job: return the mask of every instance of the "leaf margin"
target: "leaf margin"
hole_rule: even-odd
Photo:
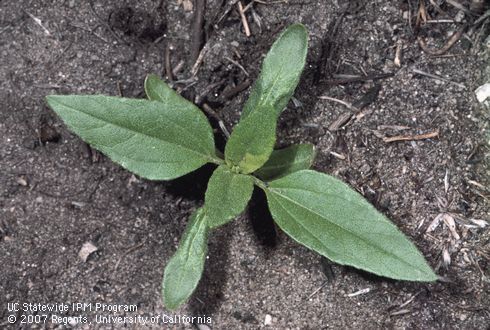
[[[366,267],[357,265],[356,263],[340,261],[337,257],[333,257],[327,253],[309,245],[310,243],[301,242],[295,235],[283,227],[277,219],[277,214],[275,216],[270,197],[271,195],[271,188],[274,189],[272,181],[267,183],[259,182],[257,185],[263,189],[266,194],[270,212],[273,217],[275,223],[289,236],[296,242],[321,255],[339,264],[349,266],[376,274],[376,275],[390,278],[398,280],[402,280],[420,282],[431,282],[436,281],[438,277],[430,266],[425,258],[420,251],[410,239],[391,221],[383,214],[375,209],[365,198],[342,181],[332,176],[319,172],[311,170],[300,170],[302,171],[295,172],[274,181],[278,181],[283,180],[289,176],[297,175],[301,172],[313,172],[332,179],[355,195],[359,198],[364,201],[366,207],[370,208],[380,215],[387,225],[396,231],[397,235],[403,239],[409,245],[412,250],[410,253],[415,253],[421,262],[423,275],[420,277],[415,277],[391,276],[372,268],[373,266]]]
[[[164,270],[164,275],[162,281],[162,288],[161,288],[164,304],[169,310],[174,310],[189,300],[197,287],[203,274],[208,248],[208,240],[209,230],[204,208],[199,208],[191,215],[190,220],[179,243],[177,250],[167,263]],[[186,265],[180,265],[182,272],[188,272],[190,268],[194,268],[189,272],[199,273],[194,277],[194,281],[184,294],[174,298],[176,289],[175,284],[169,284],[173,277],[177,277],[177,280],[180,281],[185,278],[182,274],[173,269],[178,263],[182,253],[187,254],[187,259],[197,248],[192,245],[196,241],[189,242],[191,232],[194,226],[198,226],[196,235],[200,235],[200,242],[196,242],[202,246],[198,246],[202,249],[198,259],[197,269],[195,263],[185,269]]]
[[[136,136],[156,140],[162,146],[166,144],[173,144],[177,149],[188,148],[183,145],[175,144],[143,131],[132,130],[131,124],[123,125],[117,123],[122,117],[115,116],[107,119],[108,114],[103,112],[111,112],[116,113],[115,107],[124,108],[126,113],[118,116],[128,115],[132,111],[153,111],[156,119],[164,115],[158,112],[162,105],[160,102],[141,99],[125,98],[102,95],[49,95],[45,97],[48,105],[62,120],[68,129],[82,140],[103,153],[114,162],[131,172],[150,180],[171,180],[191,172],[201,167],[208,162],[219,164],[224,162],[215,155],[214,140],[211,127],[207,119],[198,108],[190,110],[194,112],[202,125],[201,130],[208,140],[201,143],[201,151],[187,149],[194,156],[190,156],[191,160],[182,161],[184,166],[180,166],[174,173],[166,173],[161,167],[165,168],[166,161],[156,166],[157,162],[143,161],[133,158],[127,153],[119,153],[111,150],[115,146],[125,143],[129,140],[117,142],[112,146],[104,145],[109,141],[98,138],[94,138],[87,130],[107,125],[113,126],[111,130],[104,131],[97,133],[108,136],[112,135],[110,139],[115,138],[114,132],[118,130],[119,137],[132,134]],[[93,108],[87,109],[87,104],[98,104],[99,109],[94,112]],[[90,119],[81,121],[75,117],[84,116]],[[183,157],[177,153],[174,153],[172,157]],[[151,169],[141,169],[146,166],[155,168]],[[148,115],[148,112],[139,115],[141,116]],[[134,107],[130,112],[127,107]],[[96,111],[99,116],[93,116]],[[161,157],[167,157],[162,152]],[[85,107],[84,111],[79,108]],[[151,148],[147,144],[146,148]],[[104,111],[100,110],[105,107]],[[139,165],[134,165],[139,162]]]

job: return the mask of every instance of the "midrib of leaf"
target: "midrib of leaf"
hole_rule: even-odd
[[[305,231],[312,235],[316,241],[326,248],[328,250],[333,251],[324,245],[319,237],[318,237],[308,229],[300,222],[294,222],[303,228],[305,229]],[[293,218],[295,218],[295,217],[288,209],[288,208],[283,205],[279,200],[280,199],[275,198],[276,201],[283,210]],[[335,254],[337,254],[336,252]]]
[[[145,133],[141,133],[137,131],[131,130],[130,128],[122,126],[118,126],[111,123],[113,125],[119,127],[121,127],[130,131],[133,132],[139,133],[148,137],[169,143],[169,142],[149,134]],[[201,144],[203,140],[199,139],[195,139],[194,140],[193,135],[188,135],[195,144],[199,145],[202,149],[206,150],[206,147]],[[185,128],[176,122],[174,120],[173,124],[178,127],[184,132],[185,132]],[[188,150],[192,151],[197,154],[206,155],[195,151],[184,146],[178,145],[187,150]],[[146,111],[145,107],[144,105],[140,105],[136,107],[143,110],[140,111]],[[97,100],[94,101],[100,105],[102,104]],[[102,121],[101,119],[94,116],[92,117]],[[129,106],[133,106],[130,103]],[[122,102],[125,103],[129,103],[127,102]]]
[[[203,214],[201,219],[195,220],[200,222],[199,226],[192,235],[189,242],[186,247],[184,260],[186,265],[191,255],[191,251],[192,243],[196,236],[201,230],[201,226],[206,226],[206,218],[205,220],[206,215],[204,213],[205,211],[203,210]],[[180,287],[182,283],[184,277],[182,276],[181,276],[178,283],[178,287]],[[195,271],[195,265],[192,265],[192,267]]]
[[[102,145],[106,148],[110,148],[112,153],[116,154],[125,158],[128,158],[127,155],[115,151],[115,147],[128,141],[136,136],[134,133],[131,137],[126,140],[119,142],[118,142],[111,146],[102,144],[103,143],[98,142],[98,145]],[[166,163],[181,163],[180,159],[175,161],[161,160],[150,160],[134,158],[130,158],[131,160],[132,161],[142,163],[159,163],[157,164]],[[99,129],[103,127],[109,125],[113,125],[106,122],[103,126],[99,127],[89,128],[89,130]]]
[[[271,94],[274,89],[275,86],[279,80],[280,76],[281,75],[284,68],[284,64],[281,64],[281,65],[272,84],[264,98],[260,98],[260,101],[258,106],[262,106],[267,104],[267,101]],[[280,112],[283,109],[279,109]]]
[[[224,194],[223,195],[226,202],[230,201],[229,196],[228,196],[231,189],[232,183],[233,185],[233,181],[235,178],[234,174],[231,179],[229,184],[228,185],[224,185],[223,190],[224,190]],[[228,204],[227,202],[226,204]]]
[[[59,102],[61,104],[65,107],[70,109],[75,112],[95,119],[105,124],[106,125],[110,125],[121,128],[130,132],[134,134],[131,138],[138,134],[142,135],[149,138],[159,141],[162,141],[169,144],[175,144],[168,141],[156,136],[148,134],[149,133],[136,131],[129,127],[113,123],[113,122],[102,119],[92,114],[77,110],[77,109],[63,103]],[[200,156],[203,156],[213,162],[216,163],[216,162],[221,163],[221,161],[215,158],[208,154],[202,153],[195,150],[189,148],[180,144],[176,144],[177,146]],[[181,125],[174,123],[177,126],[182,129],[184,128]],[[202,147],[200,141],[196,143]],[[94,129],[98,129],[101,127],[95,127]],[[98,102],[100,106],[100,102],[96,101],[94,102]],[[128,138],[125,142],[129,140]]]
[[[198,229],[193,233],[192,238],[189,243],[187,247],[186,252],[185,261],[187,262],[189,259],[191,253],[191,249],[192,243],[195,237],[200,231],[202,226],[205,225],[206,225],[206,218],[205,220],[206,215],[204,214],[203,213],[201,220],[196,220],[200,222],[199,226],[198,224]]]
[[[192,139],[195,144],[199,145],[202,149],[206,149],[206,146],[204,146],[200,143],[202,143],[202,139],[193,139],[194,136],[192,135],[188,136]],[[174,121],[173,124],[178,127],[183,131],[186,129]],[[144,105],[138,105],[137,108],[142,108],[141,112],[146,110]],[[150,101],[153,101],[158,102],[161,104],[165,104],[165,103],[159,100],[150,99]],[[189,101],[182,97],[183,96],[177,95],[180,97],[185,100],[185,101],[190,103],[190,101]],[[123,99],[123,103],[128,103],[130,102],[125,102],[127,101]],[[191,108],[196,106],[194,106],[191,102]],[[101,103],[96,100],[94,101],[96,102],[100,104]],[[133,107],[133,105],[129,104],[129,106]],[[197,108],[196,110],[199,111],[201,111]],[[157,94],[160,96],[160,95],[158,92]],[[132,99],[127,99],[130,100]]]
[[[397,260],[398,260],[407,265],[411,267],[415,266],[409,263],[397,255],[389,252],[385,249],[378,246],[374,245],[369,241],[360,236],[353,232],[329,220],[324,216],[308,208],[303,205],[298,203],[292,199],[279,193],[274,191],[274,188],[268,188],[271,192],[275,193],[285,199],[300,207],[308,212],[318,216],[321,218],[326,219],[327,222],[339,228],[343,231],[348,233],[360,240],[364,242],[368,245],[377,249],[381,251],[386,255],[391,256],[395,256]],[[315,237],[315,239],[319,240],[312,232],[305,228],[309,233]],[[285,209],[283,205],[279,202],[282,208]],[[298,190],[309,191],[302,189],[295,189]],[[320,244],[326,248],[326,246],[322,243]],[[290,211],[285,210],[290,214]]]

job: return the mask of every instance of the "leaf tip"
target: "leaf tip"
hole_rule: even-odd
[[[152,80],[156,80],[154,79],[160,80],[160,78],[155,74],[152,73],[148,74],[145,78],[145,87],[147,83],[148,82]]]
[[[288,29],[295,29],[302,32],[303,33],[308,34],[308,31],[304,24],[298,22],[291,25],[290,26]]]
[[[172,311],[176,309],[183,304],[186,300],[187,299],[182,299],[182,297],[177,297],[179,296],[175,295],[175,290],[172,290],[171,286],[166,282],[169,280],[170,275],[167,268],[166,268],[164,272],[164,278],[163,278],[161,294],[163,301],[164,306],[168,309]]]
[[[56,100],[56,99],[58,95],[48,95],[44,97],[46,98],[45,99],[48,104]]]
[[[49,107],[56,112],[57,112],[57,110],[56,105],[61,102],[61,98],[65,97],[63,95],[47,95],[46,97],[45,95],[45,100]]]
[[[294,33],[296,34],[303,39],[307,41],[308,39],[309,34],[307,28],[301,23],[295,23],[291,25],[285,30],[285,34],[286,32],[290,33]]]
[[[427,271],[425,279],[422,280],[425,282],[434,282],[438,280],[439,280],[440,276],[437,275],[429,265],[428,268],[428,273]]]
[[[162,293],[164,307],[165,306],[168,310],[173,311],[177,309],[183,302],[180,302],[172,299],[172,297],[167,294],[164,286]]]

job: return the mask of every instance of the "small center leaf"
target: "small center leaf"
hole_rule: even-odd
[[[261,109],[258,109],[242,120],[236,125],[225,147],[225,161],[232,167],[237,165],[241,172],[245,174],[252,173],[263,165],[268,159],[273,150],[276,138],[276,127],[277,117],[271,106],[265,106]]]

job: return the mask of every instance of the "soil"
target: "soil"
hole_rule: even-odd
[[[489,220],[489,179],[488,110],[476,101],[473,90],[490,80],[488,18],[478,25],[473,25],[478,15],[468,15],[446,2],[438,0],[442,13],[426,1],[429,23],[414,27],[418,1],[349,1],[349,6],[337,1],[305,0],[255,2],[246,13],[252,36],[246,37],[236,1],[208,0],[204,11],[203,40],[196,39],[194,9],[203,1],[89,1],[73,0],[19,1],[0,1],[0,138],[0,327],[13,329],[58,328],[100,329],[193,328],[197,325],[177,323],[154,326],[138,324],[53,324],[51,315],[96,317],[95,311],[39,312],[8,311],[8,303],[76,303],[135,304],[138,311],[113,313],[121,316],[190,315],[211,317],[211,329],[319,329],[336,328],[483,329],[490,324],[489,276],[490,238],[488,227],[477,226]],[[442,279],[432,284],[393,281],[334,264],[294,242],[274,226],[259,191],[255,193],[248,212],[212,234],[205,274],[197,291],[186,305],[174,312],[167,311],[161,302],[160,287],[164,266],[174,252],[190,213],[202,204],[205,187],[213,167],[208,166],[173,182],[152,182],[136,177],[90,148],[68,130],[45,104],[44,96],[51,94],[100,94],[143,97],[143,81],[148,72],[166,76],[166,60],[175,71],[170,85],[202,107],[205,103],[218,114],[211,119],[221,148],[225,140],[215,117],[219,117],[229,131],[237,121],[250,84],[257,76],[263,56],[279,32],[292,22],[303,22],[311,33],[308,64],[294,98],[279,120],[278,147],[301,142],[315,143],[319,152],[314,168],[340,178],[362,193],[414,241]],[[434,57],[421,49],[416,36],[422,37],[431,49],[441,48],[451,35],[467,23],[466,33],[445,53]],[[349,107],[318,97],[329,96],[363,108],[348,123],[333,131],[328,129]],[[416,135],[437,132],[439,136],[421,140],[386,142],[383,137]],[[442,223],[430,233],[426,230],[439,213],[456,220],[455,230]],[[49,315],[47,323],[21,324],[24,315]],[[347,82],[339,74],[360,76],[385,75],[382,79]],[[202,47],[206,50],[194,79],[191,74],[195,55]],[[78,254],[87,241],[98,248],[83,261]],[[394,62],[397,44],[402,46],[401,67]],[[414,73],[414,69],[442,77],[445,81]],[[462,23],[433,21],[456,18]],[[11,314],[18,320],[9,324]],[[191,2],[193,10],[183,8]]]

